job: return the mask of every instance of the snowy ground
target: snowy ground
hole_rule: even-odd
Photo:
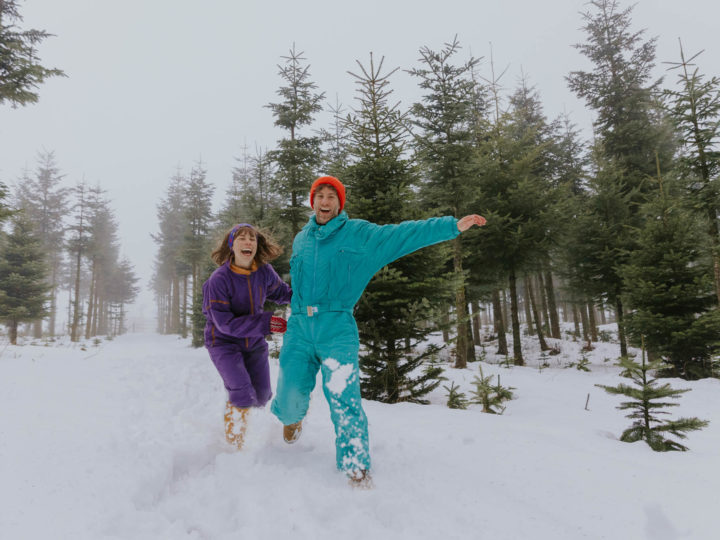
[[[626,444],[616,439],[629,422],[615,406],[621,401],[593,385],[619,383],[618,368],[603,360],[617,357],[617,345],[601,343],[589,354],[592,372],[563,367],[579,358],[577,342],[561,341],[562,354],[549,358],[550,367],[540,370],[531,337],[527,341],[529,367],[509,367],[483,362],[484,375],[500,373],[503,386],[514,386],[517,399],[509,402],[504,415],[483,414],[477,405],[461,411],[447,409],[443,387],[434,392],[429,406],[364,402],[369,419],[375,488],[369,491],[353,490],[335,469],[332,428],[323,395],[316,389],[301,441],[291,446],[282,443],[280,425],[266,409],[252,415],[246,450],[234,453],[224,442],[222,420],[225,392],[204,349],[194,350],[177,337],[134,334],[82,348],[65,342],[48,346],[0,347],[0,539],[333,539],[672,539],[715,540],[720,526],[720,380],[671,381],[674,387],[692,388],[673,410],[673,416],[695,416],[712,421],[707,429],[689,434],[687,453],[653,453],[644,443]],[[469,394],[479,363],[465,370],[447,369],[445,375]],[[501,361],[488,349],[487,361]],[[273,380],[278,368],[272,360]]]

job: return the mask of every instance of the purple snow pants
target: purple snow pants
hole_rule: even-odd
[[[232,344],[221,344],[208,348],[209,354],[223,381],[228,394],[228,402],[239,408],[262,407],[272,398],[268,358],[268,347],[265,341],[261,340],[257,347],[250,351],[243,350],[240,345]]]

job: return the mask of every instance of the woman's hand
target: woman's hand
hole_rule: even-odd
[[[476,214],[472,214],[464,217],[458,220],[457,225],[459,232],[464,232],[465,231],[474,225],[480,226],[484,226],[486,223],[486,219],[481,216]]]

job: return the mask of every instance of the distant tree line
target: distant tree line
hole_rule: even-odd
[[[68,333],[73,341],[100,335],[118,335],[126,331],[126,306],[134,300],[138,292],[137,279],[130,261],[120,257],[116,219],[104,191],[81,182],[71,189],[62,185],[63,176],[57,167],[53,152],[43,152],[38,157],[35,172],[26,171],[16,184],[9,202],[3,198],[3,211],[9,222],[9,232],[0,236],[0,319],[8,326],[11,343],[16,343],[19,323],[29,323],[28,333],[34,338]],[[67,305],[67,328],[57,328],[60,305]],[[69,300],[64,304],[58,303],[58,295],[65,291]]]
[[[137,279],[129,261],[119,258],[116,220],[103,191],[80,182],[73,190],[61,186],[62,177],[52,152],[43,152],[38,156],[36,171],[24,173],[11,193],[6,184],[0,182],[0,224],[7,223],[9,231],[0,231],[0,321],[7,325],[10,342],[16,344],[20,323],[29,323],[32,337],[54,336],[65,331],[57,328],[58,310],[58,293],[63,290],[68,292],[67,330],[73,341],[102,334],[116,335],[125,331],[125,306],[135,299]],[[0,0],[0,105],[7,103],[14,107],[35,103],[38,99],[37,88],[47,77],[64,76],[63,70],[41,66],[35,46],[51,35],[42,30],[23,30],[18,26],[22,21],[17,0]]]
[[[158,304],[158,331],[194,335],[194,345],[202,345],[201,285],[213,268],[208,256],[213,245],[234,222],[249,222],[271,229],[287,251],[276,267],[286,274],[292,239],[309,215],[307,200],[310,183],[321,174],[337,175],[348,187],[348,214],[382,224],[441,215],[484,214],[489,224],[444,245],[428,248],[387,266],[374,278],[355,310],[362,344],[363,390],[366,396],[390,402],[418,400],[438,384],[437,373],[426,361],[437,349],[417,347],[434,331],[442,331],[459,368],[476,359],[476,345],[497,339],[497,349],[516,365],[524,365],[523,341],[537,339],[542,350],[550,350],[563,331],[562,323],[589,347],[604,336],[597,327],[610,322],[618,324],[619,356],[628,357],[628,346],[644,342],[651,360],[660,358],[669,364],[668,374],[690,379],[717,375],[720,346],[720,287],[719,178],[720,79],[703,75],[680,47],[679,60],[669,66],[678,79],[668,86],[652,77],[656,61],[655,41],[632,29],[631,8],[622,9],[615,0],[592,0],[583,16],[586,41],[576,47],[591,63],[591,69],[569,72],[566,82],[594,113],[594,139],[585,142],[568,117],[547,119],[538,93],[526,76],[508,91],[490,58],[488,75],[481,75],[481,59],[465,56],[457,38],[437,50],[422,46],[418,65],[407,70],[422,89],[422,98],[405,109],[392,98],[391,78],[397,69],[385,69],[384,59],[372,55],[347,74],[358,84],[353,106],[327,105],[333,116],[331,125],[319,129],[315,122],[326,97],[312,81],[306,57],[293,46],[278,68],[281,81],[277,101],[267,104],[284,134],[274,149],[241,156],[219,209],[211,208],[214,183],[208,180],[202,164],[174,175],[158,208],[157,259],[153,284]]]

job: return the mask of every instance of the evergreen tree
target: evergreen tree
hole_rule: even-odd
[[[371,280],[362,297],[355,312],[361,342],[365,350],[360,360],[363,377],[361,384],[364,397],[391,403],[402,401],[427,403],[422,397],[438,386],[441,369],[435,365],[422,371],[422,363],[437,350],[431,347],[422,352],[415,351],[416,346],[425,341],[432,329],[424,324],[432,315],[433,305],[440,298],[447,301],[449,290],[436,270],[443,263],[427,249],[398,260],[384,268]],[[412,164],[403,158],[407,143],[406,114],[399,111],[398,105],[389,102],[392,91],[389,87],[389,78],[396,70],[382,74],[384,58],[376,65],[372,54],[368,67],[358,62],[359,74],[351,73],[358,84],[358,108],[346,120],[345,126],[348,132],[348,153],[353,162],[341,173],[353,195],[348,202],[348,211],[352,216],[380,224],[395,223],[418,216],[412,187],[416,180]]]
[[[680,70],[678,76],[679,90],[664,90],[668,110],[676,124],[681,137],[682,151],[681,161],[690,193],[695,206],[705,215],[706,227],[711,242],[714,272],[714,281],[717,303],[720,307],[720,225],[718,219],[720,208],[720,126],[720,78],[714,77],[706,80],[697,67],[691,71],[693,61],[700,53],[686,59],[681,43],[680,48],[681,61],[673,64],[673,68]]]
[[[279,148],[269,153],[269,157],[276,165],[275,188],[284,200],[283,218],[288,220],[291,225],[292,238],[297,234],[303,225],[307,215],[305,204],[307,195],[321,160],[321,139],[317,137],[300,136],[300,129],[313,123],[314,115],[322,109],[321,103],[325,93],[315,93],[316,86],[310,79],[309,66],[302,65],[305,59],[302,52],[296,52],[294,44],[288,56],[283,58],[286,64],[279,66],[279,73],[285,84],[277,92],[281,99],[279,103],[268,104],[275,118],[275,125],[288,132],[288,136],[279,141]]]
[[[635,238],[629,226],[633,222],[633,205],[634,191],[628,191],[625,176],[614,162],[604,157],[603,152],[596,147],[592,155],[594,171],[588,177],[586,190],[575,197],[572,213],[574,219],[569,222],[564,239],[563,273],[572,292],[573,303],[579,303],[578,296],[585,295],[601,300],[615,307],[621,356],[628,355],[625,326],[624,285],[618,270],[635,247]]]
[[[330,130],[325,129],[321,130],[322,138],[326,146],[322,167],[325,172],[331,176],[340,177],[351,162],[348,147],[349,143],[348,138],[345,110],[337,100],[335,105],[329,107],[333,117],[333,122]]]
[[[116,264],[111,269],[106,290],[106,297],[112,308],[114,317],[113,323],[110,329],[109,335],[120,335],[126,332],[125,321],[125,306],[134,301],[140,289],[135,284],[140,280],[136,275],[130,262],[125,257]]]
[[[202,284],[207,277],[208,255],[212,249],[210,234],[213,220],[212,207],[212,197],[214,190],[214,186],[206,181],[206,172],[200,163],[192,169],[185,194],[185,219],[187,223],[183,244],[182,257],[191,270],[192,282],[192,292],[190,297],[192,304],[192,312],[202,308],[202,296],[200,293]],[[203,326],[193,325],[193,346],[200,347],[203,343]],[[187,308],[183,307],[183,317],[182,334],[185,336]],[[184,288],[184,301],[188,294],[187,284]]]
[[[41,42],[52,35],[43,30],[22,30],[16,25],[23,20],[19,11],[18,0],[0,0],[0,105],[7,101],[13,106],[38,102],[38,95],[35,90],[47,78],[55,76],[64,76],[63,71],[55,68],[45,68],[38,62],[37,47]]]
[[[73,221],[68,228],[70,232],[70,237],[66,242],[66,248],[72,260],[71,295],[72,314],[69,320],[71,341],[79,341],[81,332],[80,325],[82,317],[81,296],[81,277],[83,273],[83,259],[86,255],[88,247],[89,197],[87,185],[83,182],[79,182],[73,190],[75,200],[72,206]]]
[[[465,393],[459,391],[459,387],[452,381],[449,387],[445,385],[442,387],[446,390],[448,398],[447,403],[448,408],[455,409],[459,409],[463,410],[466,409],[469,403],[466,397]]]
[[[59,285],[63,250],[57,248],[63,245],[65,232],[64,221],[68,208],[68,198],[69,190],[60,185],[63,178],[57,166],[53,152],[43,152],[38,156],[36,170],[34,176],[25,175],[17,186],[16,195],[17,206],[24,211],[33,224],[46,254],[49,267],[50,302],[48,316],[48,331],[51,336],[55,335],[55,326],[57,311],[57,289]],[[41,320],[37,320],[33,335],[40,338],[42,327]]]
[[[482,367],[480,367],[478,376],[473,379],[472,383],[475,388],[471,393],[474,397],[473,402],[482,406],[482,412],[493,414],[502,414],[505,408],[502,404],[506,401],[514,398],[513,392],[514,388],[512,387],[507,388],[502,386],[500,381],[500,377],[498,376],[497,384],[492,384],[493,375],[483,376]]]
[[[44,252],[41,241],[35,232],[32,224],[26,215],[21,211],[11,218],[11,231],[3,243],[0,252],[0,320],[7,325],[10,344],[17,345],[18,323],[32,321],[44,315],[48,298],[47,269]]]
[[[483,172],[475,198],[489,222],[475,243],[476,249],[484,255],[476,261],[475,272],[483,272],[483,265],[500,269],[500,274],[507,277],[510,294],[513,341],[513,357],[516,365],[523,365],[517,283],[526,269],[540,269],[549,247],[549,231],[554,230],[552,221],[556,192],[550,180],[550,172],[547,165],[554,141],[551,127],[546,122],[537,95],[523,83],[511,97],[509,111],[500,115],[491,128],[484,143],[479,149]]]
[[[637,233],[638,246],[629,262],[620,271],[632,310],[628,317],[627,326],[629,334],[639,340],[643,335],[648,352],[655,358],[661,358],[673,366],[673,375],[691,379],[715,375],[713,357],[720,353],[720,311],[715,304],[712,282],[711,262],[704,247],[708,244],[705,232],[699,225],[697,216],[682,207],[669,191],[663,179],[659,178],[659,195],[643,207],[644,225]]]
[[[594,65],[593,71],[573,71],[567,78],[570,88],[598,114],[594,123],[598,143],[595,150],[602,154],[600,161],[609,165],[618,173],[614,175],[620,182],[613,191],[626,200],[628,207],[620,211],[626,221],[620,224],[617,216],[611,220],[619,225],[615,243],[611,237],[604,252],[596,252],[594,257],[605,256],[611,258],[601,265],[611,270],[603,274],[605,281],[601,284],[609,301],[614,301],[619,328],[621,355],[627,355],[627,346],[622,326],[624,318],[622,299],[622,280],[617,274],[617,269],[627,261],[627,255],[633,250],[632,239],[625,231],[634,226],[639,226],[637,211],[651,185],[649,181],[654,175],[657,155],[663,171],[671,168],[675,146],[674,135],[668,121],[660,112],[660,105],[654,96],[660,81],[651,81],[655,58],[655,38],[643,42],[643,31],[635,32],[631,30],[631,7],[621,11],[616,0],[591,0],[592,11],[584,13],[587,42],[575,45]]]
[[[422,187],[424,198],[433,209],[439,213],[460,216],[475,212],[477,208],[471,208],[478,174],[474,145],[474,135],[476,84],[473,79],[473,70],[479,60],[471,58],[463,64],[453,65],[454,56],[460,51],[460,44],[456,38],[437,53],[426,47],[420,49],[422,67],[410,70],[411,74],[419,79],[420,88],[426,92],[421,101],[413,105],[414,124],[421,130],[416,137],[417,155],[423,167],[426,180]],[[453,268],[456,280],[455,311],[457,325],[456,368],[465,368],[468,361],[475,361],[475,355],[469,323],[463,266],[463,251],[461,235],[452,240],[453,256]]]
[[[158,217],[159,233],[151,236],[158,246],[152,284],[158,304],[158,332],[163,333],[182,333],[181,324],[181,311],[186,313],[185,302],[181,302],[181,283],[184,283],[183,296],[187,297],[187,277],[191,272],[191,268],[183,257],[184,240],[188,226],[185,211],[187,180],[179,170],[171,179],[166,196],[158,205]]]
[[[658,415],[669,413],[660,409],[678,404],[659,400],[668,399],[677,399],[690,389],[674,390],[669,383],[659,386],[656,378],[651,377],[650,372],[663,369],[663,362],[659,360],[647,362],[644,347],[640,364],[629,357],[621,357],[620,364],[627,376],[632,379],[634,386],[621,383],[616,386],[596,385],[611,394],[627,396],[631,401],[622,402],[617,409],[632,411],[626,416],[634,420],[633,425],[622,433],[620,440],[624,442],[635,442],[643,440],[655,451],[687,451],[687,447],[666,437],[670,434],[681,439],[686,439],[685,432],[702,429],[709,422],[693,418],[682,418],[673,421],[660,419]]]

